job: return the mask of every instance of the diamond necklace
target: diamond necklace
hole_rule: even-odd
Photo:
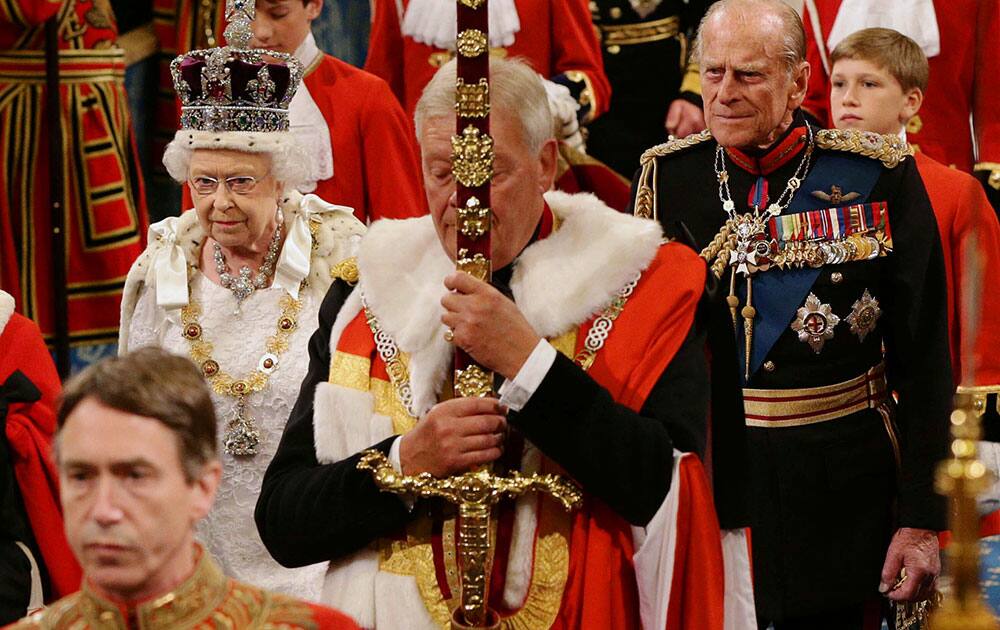
[[[235,277],[230,273],[221,247],[218,242],[213,242],[214,252],[214,258],[221,285],[231,291],[237,300],[237,304],[234,314],[239,314],[243,302],[257,289],[262,289],[267,286],[268,280],[273,274],[280,244],[282,226],[280,221],[273,233],[266,253],[255,278],[251,278],[252,270],[247,266],[243,266]]]

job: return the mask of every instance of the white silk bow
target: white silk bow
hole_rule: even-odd
[[[184,253],[177,241],[177,225],[180,217],[171,217],[151,225],[149,229],[149,243],[159,239],[163,243],[152,262],[152,270],[155,275],[156,301],[158,306],[168,311],[185,306],[189,303],[189,296],[187,266]]]

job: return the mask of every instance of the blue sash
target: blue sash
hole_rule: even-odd
[[[753,305],[756,309],[750,367],[751,376],[760,368],[771,349],[781,335],[790,325],[821,272],[821,268],[785,269],[772,268],[765,272],[759,272],[752,277],[753,293]],[[856,192],[861,196],[849,202],[855,204],[866,203],[883,169],[879,161],[851,155],[826,153],[820,157],[782,215],[787,215],[845,204],[825,201],[813,195],[813,191],[830,192],[832,184],[839,186],[844,193]],[[739,365],[745,365],[745,342],[742,324],[737,326]],[[741,305],[746,303],[746,280],[737,275],[737,288]]]

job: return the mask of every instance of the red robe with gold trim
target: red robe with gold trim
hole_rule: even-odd
[[[169,592],[138,602],[122,602],[106,597],[88,581],[78,593],[63,598],[44,610],[31,615],[7,627],[14,630],[28,630],[39,628],[50,630],[119,630],[172,630],[176,629],[211,630],[222,627],[238,630],[265,628],[278,628],[290,630],[357,630],[357,625],[344,615],[332,609],[270,592],[225,576],[214,560],[199,545],[194,573]]]
[[[909,142],[939,162],[971,173],[975,163],[1000,163],[1000,83],[996,79],[1000,70],[1000,6],[996,0],[933,0],[940,36],[940,53],[929,59],[930,73],[928,86],[920,113],[911,120],[907,128]],[[807,58],[811,66],[811,74],[804,108],[817,117],[822,126],[833,127],[830,117],[830,94],[829,75],[825,71],[819,45],[830,59],[826,43],[843,0],[815,0],[823,42],[817,42],[808,8],[803,17],[807,43]],[[973,131],[979,145],[978,160],[973,151]],[[975,124],[970,126],[970,114]]]
[[[127,107],[122,50],[111,48],[117,36],[113,15],[104,2],[91,0],[8,0],[0,3],[0,142],[5,161],[0,176],[0,288],[13,295],[21,312],[37,322],[48,341],[55,330],[55,304],[50,286],[52,265],[51,182],[57,172],[63,173],[64,195],[60,202],[65,214],[69,334],[73,347],[114,342],[117,337],[119,304],[125,276],[133,260],[141,253],[148,219]],[[62,141],[62,156],[49,156],[46,110],[44,21],[58,20]]]
[[[453,351],[442,339],[436,304],[451,263],[442,252],[429,218],[373,224],[359,252],[360,285],[348,298],[329,298],[311,345],[311,370],[264,483],[256,514],[263,541],[278,560],[289,565],[331,560],[323,600],[352,615],[363,626],[421,628],[445,625],[458,597],[454,520],[428,518],[430,505],[418,503],[410,515],[398,498],[377,492],[368,474],[355,468],[359,451],[372,447],[388,450],[394,436],[412,429],[422,411],[435,403]],[[672,469],[669,492],[658,496],[656,514],[634,517],[644,525],[633,528],[613,504],[622,497],[598,498],[590,471],[577,478],[586,491],[583,508],[567,515],[556,502],[539,496],[519,500],[515,509],[499,509],[490,605],[510,622],[538,628],[722,628],[728,565],[710,488],[698,458],[677,452],[651,464],[651,476],[662,480],[661,467]],[[626,415],[632,436],[655,425],[644,406],[652,390],[662,395],[661,375],[687,341],[703,289],[706,265],[693,251],[677,243],[660,246],[660,230],[619,215],[591,197],[551,192],[545,196],[560,227],[548,237],[544,217],[536,240],[520,254],[509,286],[517,305],[534,328],[564,354],[548,373],[589,382],[584,388],[559,379],[535,391],[531,403],[551,409],[553,395],[565,407],[596,383],[611,400],[585,420],[572,411],[573,425],[593,429],[597,417],[623,431],[614,414]],[[580,349],[607,296],[628,283],[639,269],[643,271],[587,373],[567,364]],[[558,446],[527,428],[527,407],[509,422],[539,449],[524,451],[523,471],[566,472],[549,456]],[[403,368],[389,367],[378,352],[361,293],[382,330],[398,344]],[[405,410],[395,390],[402,378],[409,382],[414,416]],[[752,596],[746,588],[742,618],[752,619]],[[555,441],[569,442],[560,417]],[[592,237],[596,232],[607,236],[608,244]],[[749,563],[742,565],[748,585]]]

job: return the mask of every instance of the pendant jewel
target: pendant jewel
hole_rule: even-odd
[[[227,421],[223,442],[225,452],[230,455],[239,456],[255,455],[260,441],[260,435],[249,406],[248,396],[266,389],[270,377],[279,367],[281,354],[288,349],[288,338],[297,328],[297,317],[303,303],[286,293],[279,301],[281,310],[274,334],[267,337],[264,351],[253,370],[240,378],[235,378],[225,372],[213,357],[213,344],[204,338],[204,333],[198,319],[202,311],[201,306],[193,300],[181,310],[181,334],[189,343],[189,356],[200,367],[203,374],[216,394],[236,399],[231,415]],[[189,333],[197,327],[198,337],[192,337]]]
[[[719,186],[719,197],[736,235],[736,249],[730,253],[729,264],[734,267],[736,272],[746,276],[769,268],[777,252],[776,240],[767,238],[767,220],[772,217],[777,217],[787,208],[809,169],[813,147],[813,134],[811,126],[807,124],[807,141],[802,158],[780,196],[762,212],[760,206],[754,206],[751,212],[737,215],[735,203],[732,198],[729,186],[729,176],[726,168],[725,149],[720,145],[716,151],[715,167]]]
[[[236,456],[244,456],[255,455],[260,441],[260,435],[255,424],[255,420],[250,411],[244,396],[240,396],[234,405],[231,417],[227,423],[227,428],[224,440],[224,448],[228,454]]]

